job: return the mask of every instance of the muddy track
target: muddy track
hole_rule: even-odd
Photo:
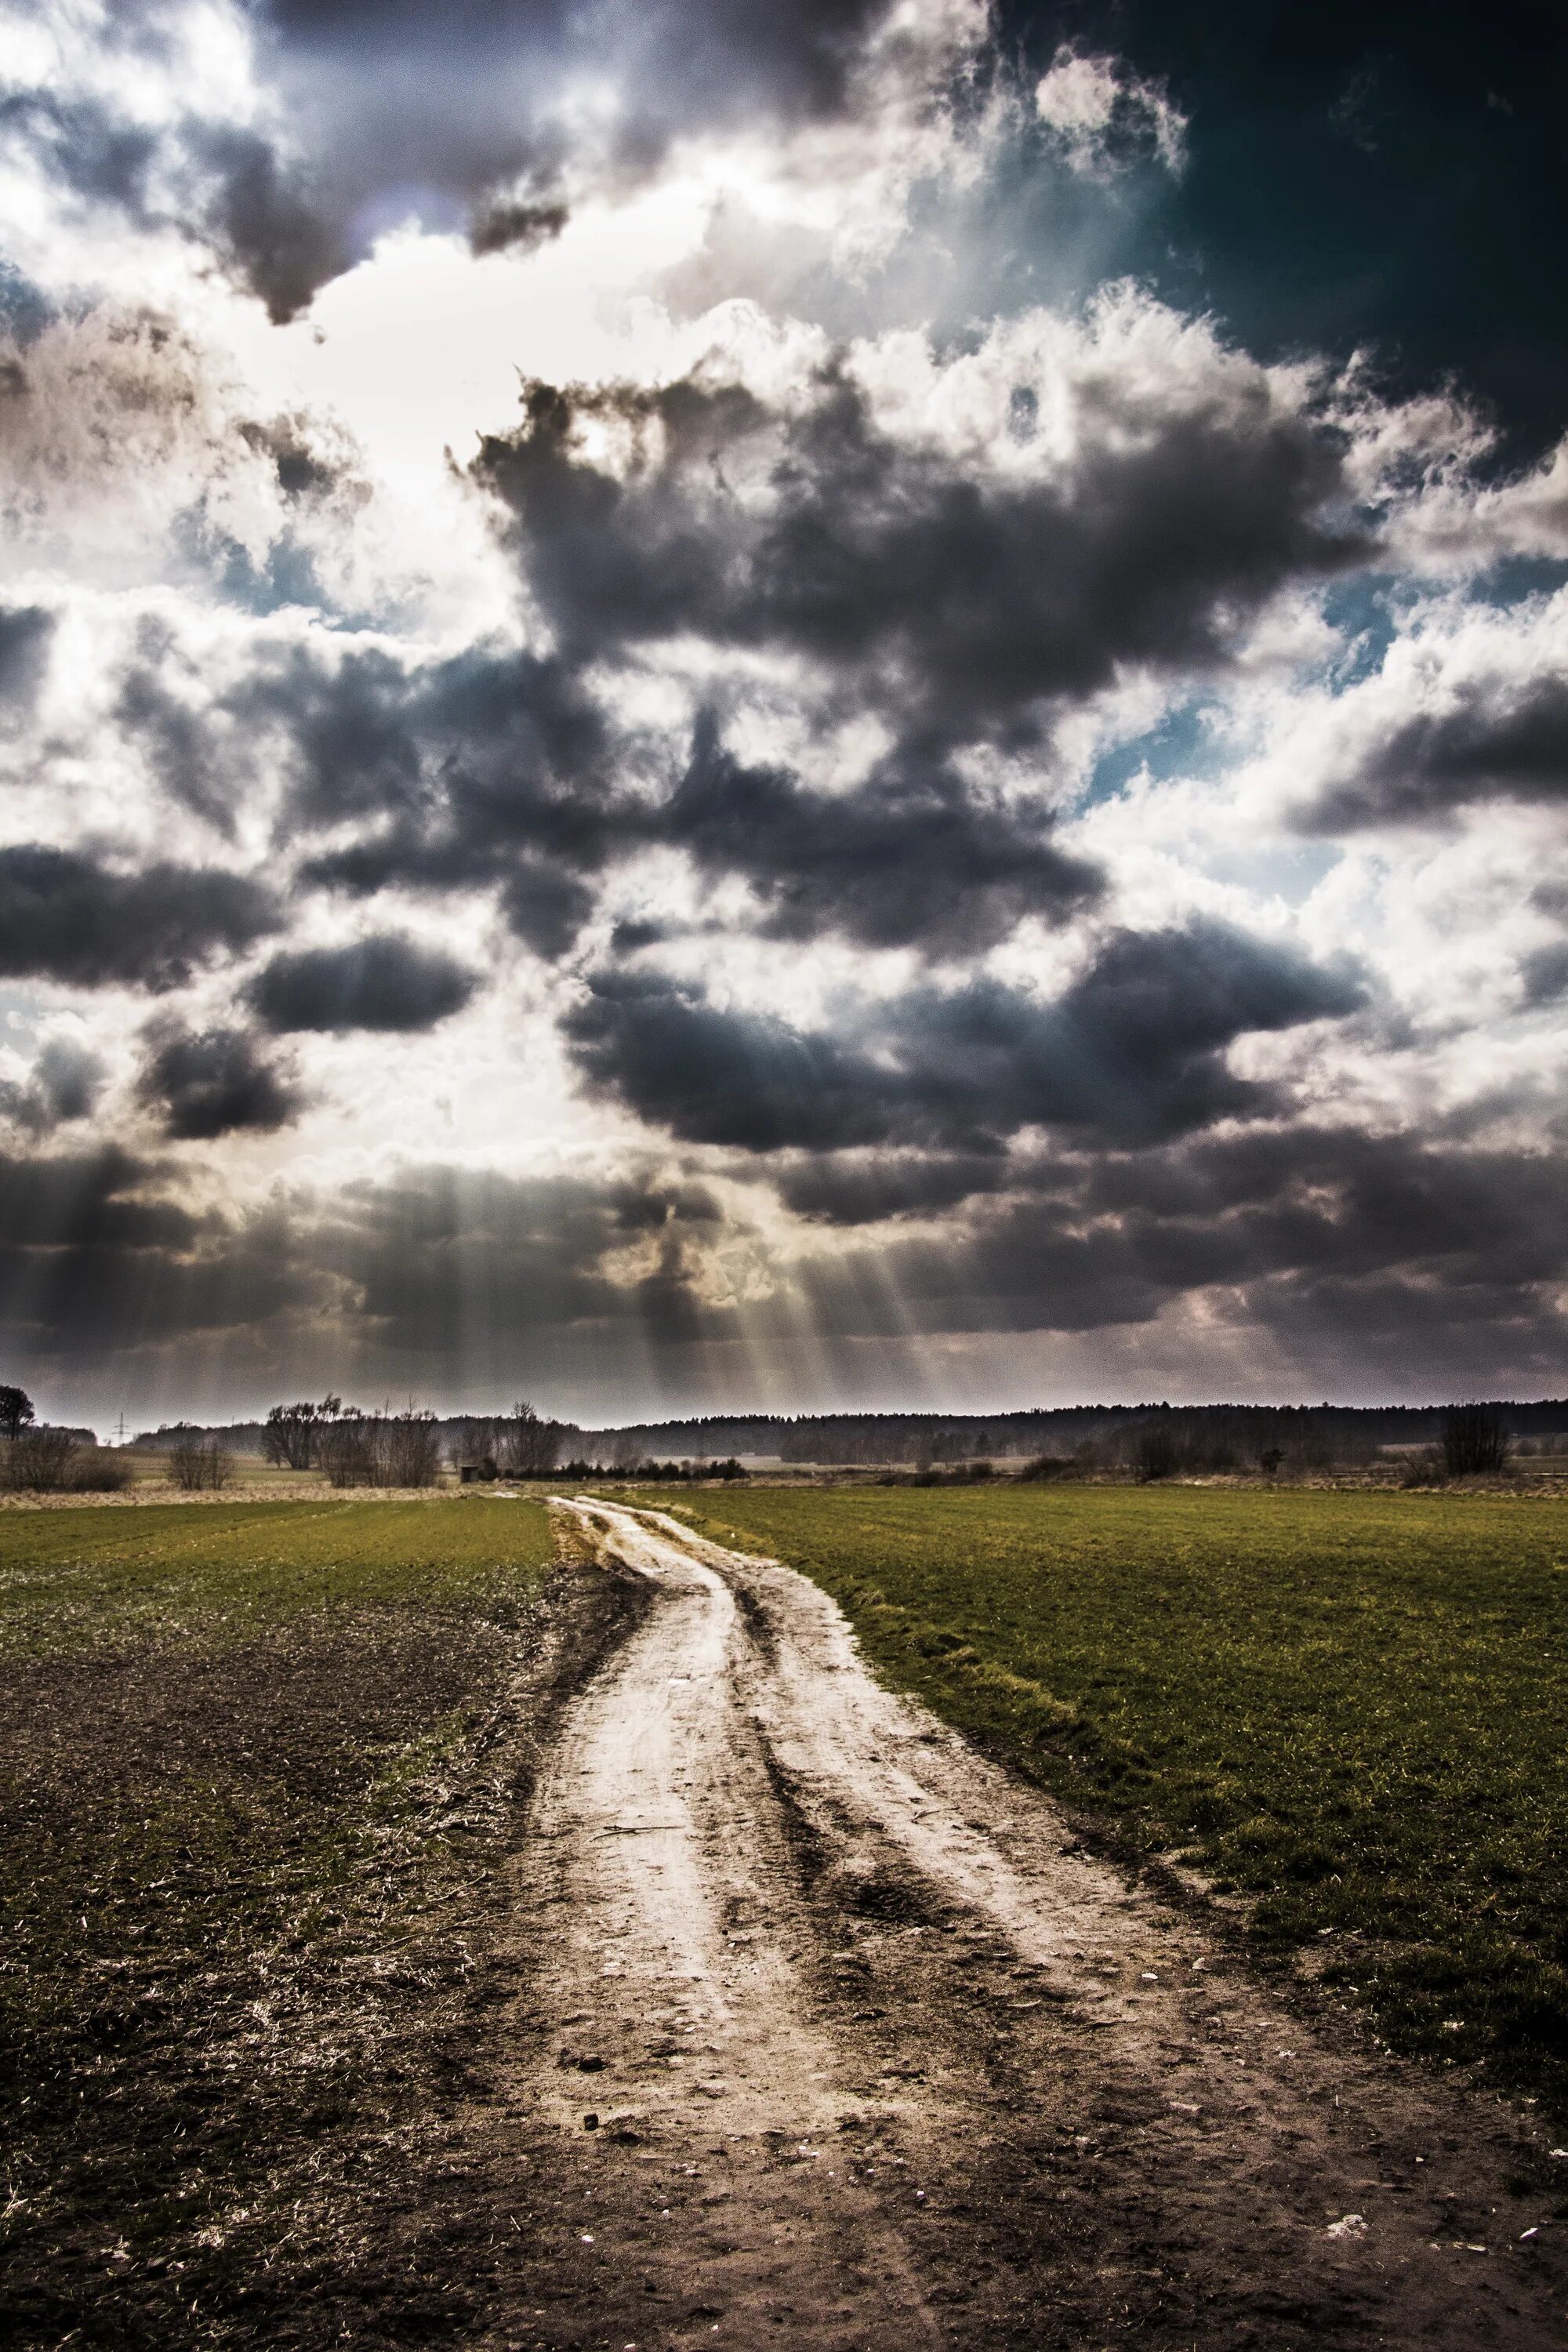
[[[1546,2160],[1514,2112],[1372,2055],[1343,2021],[1258,1983],[1199,1914],[1170,1906],[1079,1849],[1057,1810],[868,1675],[835,1604],[794,1571],[710,1546],[666,1517],[580,1500],[559,1505],[564,1525],[628,1596],[625,1635],[563,1708],[539,1772],[516,1871],[513,1950],[526,1989],[507,2019],[498,2105],[508,2119],[519,2263],[489,2343],[537,2348],[777,2345],[785,2352],[907,2352],[916,2347],[1259,2346],[1556,2347],[1564,2341],[1568,2267]]]

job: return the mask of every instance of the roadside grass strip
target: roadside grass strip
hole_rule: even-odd
[[[1260,1953],[1294,1954],[1366,2011],[1393,2049],[1483,2068],[1489,2081],[1568,2114],[1568,1504],[1538,1498],[1215,1489],[752,1489],[682,1514],[719,1540],[783,1558],[834,1594],[876,1667],[1093,1822],[1112,1851],[1175,1861],[1239,1905]]]
[[[0,2091],[8,2115],[1,2225],[8,2343],[121,2347],[274,2341],[282,2318],[316,2293],[374,2298],[373,2208],[425,2161],[438,2028],[458,2017],[471,1965],[469,1927],[507,1797],[493,1760],[520,1629],[536,1603],[554,1548],[542,1505],[462,1499],[439,1505],[343,1501],[14,1515],[0,1522]]]

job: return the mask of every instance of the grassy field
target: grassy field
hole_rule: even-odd
[[[720,1538],[784,1558],[835,1594],[878,1667],[1100,1822],[1122,1852],[1171,1852],[1248,1900],[1252,1934],[1275,1951],[1310,1946],[1326,1976],[1364,2001],[1394,2047],[1479,2064],[1499,2084],[1568,2110],[1568,1505],[1481,1496],[1016,1487],[1005,1490],[746,1490],[702,1499],[688,1515]]]
[[[504,1725],[504,1695],[552,1550],[545,1509],[532,1501],[368,1502],[323,1497],[316,1503],[7,1512],[0,1522],[0,2073],[7,2116],[3,2223],[6,2341],[21,2346],[128,2347],[294,2341],[298,2312],[359,2295],[363,2341],[374,2340],[375,2267],[399,2238],[387,2221],[342,2237],[419,2171],[432,2132],[435,2027],[459,2014],[471,1966],[468,1927],[505,1797],[490,1758]],[[434,2331],[443,2315],[421,2310],[404,2276],[398,2308]]]

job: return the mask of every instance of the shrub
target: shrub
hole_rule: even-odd
[[[232,1458],[215,1440],[185,1437],[170,1447],[168,1456],[169,1476],[184,1491],[221,1490],[229,1484],[232,1475]]]
[[[1440,1442],[1445,1468],[1451,1477],[1499,1473],[1506,1469],[1511,1450],[1511,1436],[1496,1407],[1473,1402],[1452,1408],[1445,1417]]]
[[[67,1431],[46,1428],[23,1429],[20,1433],[12,1437],[6,1449],[6,1484],[19,1490],[43,1493],[66,1491],[70,1487],[72,1462],[80,1449]]]
[[[1026,1482],[1049,1482],[1071,1475],[1080,1465],[1070,1458],[1042,1454],[1026,1462],[1017,1474],[1020,1480]]]
[[[123,1491],[135,1481],[132,1463],[121,1454],[106,1449],[79,1446],[68,1468],[68,1485],[71,1491],[100,1493]]]

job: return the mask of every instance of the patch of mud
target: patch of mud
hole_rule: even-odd
[[[647,1613],[562,1716],[516,1864],[512,1951],[523,1991],[508,2017],[492,2087],[517,2178],[516,2261],[484,2343],[522,2348],[773,2344],[836,2352],[908,2345],[1074,2347],[1161,2339],[1217,2352],[1253,2347],[1554,2347],[1562,2341],[1568,2278],[1551,2163],[1513,2113],[1375,2058],[1329,2011],[1315,2019],[1246,1974],[1193,1906],[1170,1906],[1084,1851],[1050,1802],[1010,1780],[925,1713],[872,1683],[835,1605],[793,1571],[721,1550],[664,1517],[584,1501],[565,1507],[612,1572],[641,1580]]]

